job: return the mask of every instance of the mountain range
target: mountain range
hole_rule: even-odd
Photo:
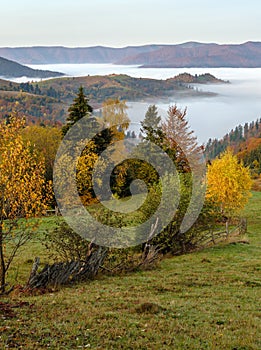
[[[90,47],[77,47],[73,48],[57,46],[14,47],[16,48],[4,47],[0,48],[0,56],[16,61],[23,64],[29,64],[90,63],[109,63],[125,65],[136,65],[147,68],[150,67],[162,68],[181,67],[233,67],[238,68],[242,67],[247,68],[261,67],[261,42],[252,42],[251,41],[241,44],[225,44],[207,43],[189,42],[181,44],[171,45],[156,45],[130,46],[122,48],[116,48],[100,46]]]
[[[25,76],[31,78],[42,78],[57,77],[65,75],[62,73],[45,70],[33,69],[2,57],[0,57],[0,76],[8,78],[17,78]]]

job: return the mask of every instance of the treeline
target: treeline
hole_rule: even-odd
[[[5,92],[0,95],[0,119],[5,119],[9,115],[15,112],[20,115],[26,117],[28,123],[55,123],[64,119],[65,113],[66,113],[64,104],[59,102],[55,99],[51,97],[44,95],[35,95],[29,94],[25,92],[19,91],[21,92]]]
[[[205,147],[205,155],[208,160],[214,159],[217,157],[228,148],[232,149],[235,154],[237,154],[238,158],[243,161],[244,165],[249,167],[260,175],[261,171],[261,118],[249,123],[245,123],[244,126],[240,125],[233,129],[228,133],[220,140],[216,139],[209,139]]]
[[[6,85],[2,86],[0,90],[9,91],[19,91],[33,94],[38,95],[43,95],[54,98],[59,100],[61,97],[61,93],[51,86],[47,89],[42,90],[39,86],[39,84],[37,83],[32,83],[28,82],[22,83],[16,83],[10,82],[8,86]]]

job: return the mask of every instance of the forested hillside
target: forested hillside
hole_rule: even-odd
[[[261,172],[261,118],[249,123],[245,123],[244,126],[239,125],[234,129],[232,130],[221,139],[220,140],[214,139],[210,139],[206,145],[205,150],[206,157],[210,160],[215,158],[218,156],[229,147],[233,150],[244,163],[246,166],[250,166],[253,173],[260,174]]]
[[[208,97],[215,96],[214,93],[198,91],[189,84],[193,82],[216,83],[226,83],[208,74],[196,76],[187,74],[169,79],[165,80],[134,78],[127,75],[117,75],[114,74],[106,76],[93,76],[51,79],[39,82],[27,83],[17,83],[0,80],[0,119],[11,113],[11,111],[16,111],[26,116],[28,120],[35,121],[39,120],[64,121],[65,115],[69,105],[71,104],[78,90],[79,86],[83,86],[90,101],[91,105],[95,108],[100,108],[103,102],[109,98],[130,101],[145,101],[151,99],[169,99],[169,97],[187,96]]]

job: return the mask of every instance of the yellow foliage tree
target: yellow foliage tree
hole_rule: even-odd
[[[125,148],[123,144],[117,144],[117,141],[123,141],[125,136],[125,131],[128,129],[130,122],[127,112],[127,106],[125,101],[121,101],[118,99],[108,99],[103,103],[102,107],[102,123],[108,128],[112,131],[113,137],[112,143],[116,143],[112,148],[113,150],[111,154],[111,159],[116,162],[121,156],[125,152]]]
[[[82,203],[86,205],[93,201],[93,186],[92,177],[95,164],[99,157],[96,152],[96,145],[92,140],[85,143],[85,140],[80,140],[73,144],[69,141],[63,142],[62,146],[63,150],[62,155],[56,161],[55,170],[56,198],[61,206],[74,206],[78,201],[78,196],[80,196]],[[77,198],[75,198],[75,192],[73,187],[68,185],[68,179],[71,179],[75,177],[77,188]],[[60,197],[60,193],[62,193],[63,197]],[[74,151],[70,151],[72,147]],[[80,156],[76,156],[76,154],[80,154]]]
[[[25,125],[25,120],[16,117],[12,117],[9,123],[0,122],[0,132],[1,136],[0,143],[0,293],[5,291],[5,286],[6,274],[17,252],[32,236],[36,223],[27,219],[42,214],[47,207],[48,193],[47,186],[45,189],[45,180],[44,176],[45,172],[44,160],[39,158],[37,154],[29,143],[24,143],[21,133]]]
[[[60,128],[53,126],[49,126],[31,125],[25,127],[22,132],[23,139],[30,142],[34,150],[38,151],[40,155],[41,155],[45,158],[46,178],[48,180],[52,180],[52,176],[54,163],[57,151],[62,138],[62,132]]]
[[[95,152],[95,144],[93,141],[89,141],[85,147],[81,155],[78,160],[76,170],[76,176],[77,186],[78,192],[84,205],[89,204],[92,200],[93,195],[92,190],[93,189],[92,180],[93,169],[95,164],[98,159],[98,155]]]
[[[211,165],[208,166],[207,177],[207,199],[209,199],[219,206],[221,214],[229,218],[239,214],[246,204],[251,194],[250,191],[252,184],[252,182],[249,169],[243,166],[243,165],[238,159],[230,150],[226,150],[219,158],[214,160]]]
[[[102,107],[102,118],[101,122],[106,128],[110,128],[113,136],[112,141],[111,149],[110,160],[116,164],[122,157],[122,155],[126,154],[126,149],[124,143],[119,141],[123,141],[125,137],[125,133],[129,126],[130,122],[127,111],[128,107],[126,104],[126,102],[118,99],[109,99],[104,101]],[[124,184],[125,178],[127,174],[127,163],[123,164],[118,164],[116,171],[117,175],[115,178],[117,183],[116,187],[120,187]]]
[[[102,117],[106,127],[113,128],[115,136],[115,138],[122,139],[122,132],[126,131],[128,128],[130,121],[130,120],[127,113],[127,108],[128,108],[125,101],[121,101],[118,99],[108,99],[103,103],[102,108]],[[121,125],[120,131],[117,126]]]

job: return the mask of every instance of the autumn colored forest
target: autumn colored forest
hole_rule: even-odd
[[[110,330],[110,337],[102,327],[107,340],[103,342],[99,337],[83,337],[84,320],[80,318],[79,329],[80,335],[76,334],[76,328],[68,329],[71,339],[61,334],[62,329],[51,330],[37,341],[23,328],[30,318],[28,307],[32,307],[35,318],[34,304],[44,318],[49,307],[49,297],[54,297],[59,306],[58,318],[62,325],[66,308],[73,319],[71,302],[78,304],[66,294],[68,290],[78,298],[91,286],[97,290],[97,297],[92,289],[90,295],[94,305],[100,303],[103,291],[105,298],[111,286],[110,280],[119,283],[118,277],[124,279],[118,290],[121,299],[129,278],[131,288],[135,288],[135,279],[145,288],[140,278],[150,281],[156,279],[161,265],[167,275],[172,265],[179,275],[179,260],[181,265],[180,280],[171,283],[186,283],[186,293],[195,293],[195,283],[202,283],[205,287],[206,281],[190,281],[189,268],[192,276],[196,274],[189,262],[190,257],[197,264],[213,265],[213,277],[217,272],[217,263],[222,268],[222,251],[225,260],[235,253],[247,259],[243,246],[248,244],[248,220],[253,225],[249,208],[254,205],[253,198],[259,198],[261,166],[261,120],[237,127],[220,140],[209,140],[206,145],[198,145],[196,137],[188,124],[186,109],[181,109],[174,105],[169,108],[167,118],[162,119],[156,106],[151,103],[145,115],[138,135],[128,129],[130,123],[125,100],[117,98],[103,99],[100,115],[95,115],[89,96],[81,85],[66,111],[57,103],[58,119],[66,114],[65,122],[55,122],[50,118],[27,120],[17,109],[3,115],[0,124],[0,326],[3,348],[16,348],[26,345],[28,349],[49,347],[62,349],[94,346],[101,348],[132,348],[119,329]],[[140,334],[150,333],[149,326],[154,328],[153,317],[157,314],[160,330],[169,316],[174,320],[177,333],[188,335],[186,327],[177,324],[182,306],[177,306],[180,310],[174,313],[170,310],[170,298],[157,303],[149,292],[151,302],[146,302],[142,290],[138,290],[137,307],[132,299],[132,312],[140,314],[144,325]],[[111,169],[110,183],[111,191],[104,194],[107,204],[116,198],[121,209],[127,208],[130,197],[136,202],[144,198],[144,186],[138,183],[133,194],[132,182],[138,178],[147,186],[146,197],[142,205],[128,212],[105,208],[94,190],[93,177],[95,165],[108,148],[110,153],[101,163],[101,171],[106,174]],[[92,216],[87,226],[87,239],[73,229],[63,220],[61,207],[75,206],[77,202],[63,179],[66,172],[71,173],[75,167],[78,198]],[[218,331],[211,336],[206,335],[206,344],[198,343],[199,349],[220,348],[218,344],[235,344],[234,349],[258,349],[258,343],[254,336],[248,336],[246,346],[240,332],[240,344],[231,338],[221,339],[225,333],[230,313],[225,311],[224,317],[219,317],[214,321]],[[49,87],[45,97],[41,96],[38,85],[25,84],[22,91],[16,92],[25,103],[23,108],[35,109],[41,114],[48,114],[55,99],[59,99],[56,90]],[[99,243],[95,221],[116,229],[130,227],[135,244],[130,244],[127,237],[120,248]],[[167,199],[175,195],[178,199],[178,208],[165,225],[164,220],[170,210]],[[158,293],[168,293],[176,288],[161,280],[162,286],[157,285]],[[27,311],[19,311],[22,320],[17,332],[13,333],[12,321],[19,323],[14,308],[23,309]],[[108,304],[101,306],[101,315],[106,319],[118,317],[108,311]],[[84,143],[81,137],[83,126],[87,132],[99,130]],[[200,323],[195,337],[203,342],[199,334],[202,330],[203,320],[195,317],[195,328]],[[47,108],[37,109],[38,103],[34,98],[35,105],[30,104],[30,92],[39,95],[39,104]],[[159,149],[164,153],[175,167],[177,174],[172,173]],[[98,173],[97,187],[102,190],[106,177]],[[54,191],[54,182],[59,179],[56,186],[64,195],[61,199],[56,198]],[[138,336],[134,330],[136,346],[144,346],[142,335]],[[73,147],[81,150],[79,157],[75,160],[71,151]],[[171,337],[166,335],[164,348],[172,347]],[[206,285],[211,299],[215,286]],[[120,318],[120,326],[126,328],[127,319]],[[233,312],[231,323],[236,328],[236,316]],[[193,302],[187,309],[192,318]],[[94,323],[101,322],[96,310]],[[194,345],[188,342],[187,348],[192,350]],[[58,300],[65,295],[64,305]],[[8,91],[8,99],[16,98]],[[206,275],[211,276],[211,270],[207,268]],[[44,302],[40,310],[39,305],[41,298]],[[52,339],[52,331],[56,338],[56,344]],[[251,282],[260,287],[260,281]],[[183,220],[190,217],[189,225]],[[57,158],[58,149],[63,155]],[[245,328],[242,322],[237,329]],[[49,325],[44,323],[45,332]],[[144,154],[149,155],[143,162]],[[62,339],[67,340],[68,348]],[[234,255],[231,260],[236,264]],[[178,341],[182,344],[182,335]]]

